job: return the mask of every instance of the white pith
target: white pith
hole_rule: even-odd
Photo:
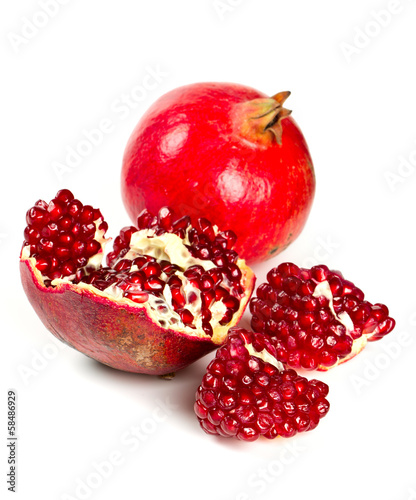
[[[261,351],[256,351],[252,344],[247,344],[247,343],[243,345],[246,348],[250,355],[258,358],[272,365],[278,369],[279,371],[283,371],[285,369],[283,364],[279,361],[273,356],[265,349]]]
[[[337,321],[344,325],[347,331],[347,334],[351,333],[354,329],[354,325],[352,320],[347,312],[343,311],[338,315],[334,309],[333,300],[333,295],[330,286],[329,282],[325,280],[317,284],[317,285],[312,295],[316,298],[323,296],[329,301],[328,307]]]
[[[166,260],[176,265],[182,269],[186,269],[191,266],[196,265],[200,265],[207,271],[216,267],[213,262],[206,260],[201,260],[192,256],[185,245],[190,243],[187,236],[183,239],[172,233],[165,233],[156,237],[153,229],[143,229],[132,234],[130,242],[130,251],[123,257],[131,260],[141,255],[148,255],[160,260]]]

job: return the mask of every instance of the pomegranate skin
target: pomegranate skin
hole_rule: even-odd
[[[165,375],[176,371],[185,367],[219,346],[209,339],[192,337],[183,332],[160,327],[149,315],[147,305],[131,305],[122,303],[105,296],[100,291],[88,286],[83,287],[66,282],[60,283],[54,288],[44,286],[39,272],[33,265],[33,259],[20,259],[20,271],[23,288],[33,308],[45,326],[55,337],[84,354],[106,365],[122,371],[155,375]],[[250,273],[247,277],[247,285],[250,291],[242,302],[239,315],[235,319],[234,324],[238,321],[244,310],[254,285],[254,278]]]
[[[315,189],[314,169],[307,144],[298,126],[290,115],[281,120],[281,144],[267,131],[263,130],[262,134],[247,136],[241,133],[241,122],[250,117],[240,111],[240,104],[269,97],[255,89],[232,83],[197,83],[174,89],[160,98],[148,109],[131,134],[124,153],[121,178],[122,197],[129,216],[134,220],[144,207],[154,211],[165,205],[172,207],[179,216],[187,214],[215,220],[219,227],[231,227],[238,237],[235,251],[249,263],[264,261],[282,251],[299,235],[305,224],[312,205]]]

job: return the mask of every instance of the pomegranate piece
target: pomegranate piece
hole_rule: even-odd
[[[315,187],[314,168],[307,144],[300,128],[283,105],[290,92],[280,92],[271,97],[250,87],[232,83],[204,82],[179,87],[160,97],[142,117],[133,131],[125,148],[121,177],[123,201],[132,221],[144,207],[154,211],[167,204],[180,216],[203,217],[198,228],[209,240],[213,234],[206,220],[215,221],[221,227],[231,227],[238,236],[238,241],[223,235],[223,243],[233,245],[240,256],[250,263],[269,259],[286,248],[300,233],[306,222],[314,199]]]
[[[396,321],[390,317],[388,308],[382,304],[372,304],[364,299],[364,293],[351,282],[345,279],[339,271],[330,271],[326,265],[315,266],[310,269],[300,268],[292,263],[283,263],[268,272],[267,282],[259,285],[256,294],[250,301],[251,325],[254,331],[267,334],[275,347],[278,359],[289,366],[295,368],[326,370],[338,364],[345,362],[353,357],[363,349],[368,341],[378,340],[393,330]]]
[[[328,386],[319,380],[308,380],[291,369],[286,369],[276,358],[276,350],[266,335],[251,332],[234,326],[230,331],[226,343],[217,350],[216,356],[209,365],[196,394],[194,409],[202,429],[209,434],[232,437],[245,441],[253,441],[262,436],[271,439],[279,436],[290,437],[298,433],[314,429],[329,410],[329,404],[327,400]]]
[[[205,219],[197,220],[193,226],[189,217],[176,218],[174,213],[169,207],[162,207],[155,216],[146,210],[138,215],[138,227],[130,226],[123,228],[115,239],[112,251],[107,256],[107,265],[103,265],[104,248],[108,241],[105,236],[108,227],[100,211],[75,199],[70,190],[62,189],[50,203],[39,200],[27,213],[21,257],[21,277],[26,294],[44,324],[54,335],[85,354],[112,367],[127,371],[154,374],[167,374],[184,367],[222,344],[229,328],[238,322],[252,293],[255,279],[253,273],[232,249],[232,244],[223,245],[224,241],[234,241],[234,233],[220,230]],[[215,258],[222,258],[221,266],[216,265]]]

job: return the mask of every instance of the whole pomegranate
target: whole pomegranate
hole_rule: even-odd
[[[129,139],[124,154],[121,179],[123,201],[132,221],[143,208],[155,211],[168,204],[180,217],[186,214],[215,220],[220,227],[232,227],[238,237],[236,252],[249,262],[264,261],[285,249],[301,233],[311,208],[315,190],[315,179],[313,165],[307,145],[299,128],[283,104],[290,92],[282,92],[270,97],[252,88],[232,83],[196,83],[172,90],[157,100],[148,110],[137,125]]]
[[[27,212],[20,266],[23,287],[34,309],[44,324],[56,337],[83,353],[111,367],[130,372],[164,375],[179,370],[222,344],[225,340],[229,328],[236,324],[243,313],[254,287],[254,275],[233,249],[236,237],[232,231],[221,231],[206,219],[200,218],[192,222],[189,216],[177,218],[169,208],[163,206],[156,216],[144,209],[137,219],[137,226],[124,227],[114,241],[113,249],[107,256],[107,265],[102,264],[108,226],[99,210],[82,203],[67,189],[62,189],[50,203],[39,200]]]

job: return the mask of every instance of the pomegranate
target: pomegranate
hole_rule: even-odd
[[[256,292],[257,296],[250,301],[250,310],[252,314],[251,326],[255,332],[262,332],[268,335],[276,350],[277,358],[282,362],[293,368],[316,369],[323,371],[352,358],[362,350],[368,341],[376,341],[392,331],[396,321],[390,317],[388,308],[381,303],[372,304],[364,299],[364,293],[351,282],[345,279],[340,271],[330,271],[326,265],[315,266],[310,269],[300,268],[292,263],[283,263],[268,272],[267,283],[260,284]]]
[[[238,236],[236,251],[250,263],[265,260],[284,250],[300,233],[304,226],[311,208],[315,190],[315,179],[313,165],[307,145],[301,131],[283,104],[290,92],[282,92],[270,97],[252,88],[232,83],[196,83],[172,90],[160,98],[149,108],[132,133],[125,148],[121,176],[122,198],[132,221],[140,211],[146,207],[153,211],[159,210],[161,206],[168,205],[180,215],[202,216],[215,221],[221,227],[232,227]]]
[[[246,441],[254,441],[261,435],[270,439],[280,436],[291,437],[297,433],[314,429],[329,410],[329,403],[325,398],[328,393],[328,385],[317,380],[309,380],[299,375],[292,369],[286,369],[276,358],[276,350],[266,335],[252,332],[236,327],[230,330],[226,343],[217,350],[216,356],[209,365],[196,394],[194,409],[203,430],[209,434],[231,437]]]
[[[40,200],[27,212],[20,264],[22,283],[29,300],[45,326],[59,339],[83,353],[107,365],[124,371],[163,375],[179,370],[222,344],[229,328],[238,322],[252,293],[255,277],[233,249],[237,237],[231,230],[221,231],[204,218],[198,218],[193,225],[189,216],[176,218],[172,210],[163,206],[156,216],[144,209],[138,216],[137,225],[123,228],[115,239],[113,249],[107,256],[107,266],[102,264],[108,226],[99,210],[83,204],[67,189],[62,189],[50,203]]]

